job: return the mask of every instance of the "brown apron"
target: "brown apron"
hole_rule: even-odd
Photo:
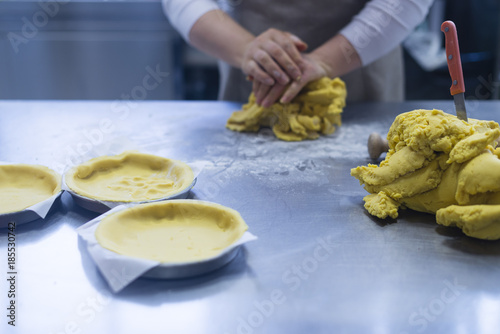
[[[271,27],[295,34],[308,44],[308,52],[313,50],[331,38],[350,22],[353,17],[360,12],[368,0],[242,0],[230,0],[231,9],[230,13],[234,19],[253,34],[258,35]],[[364,67],[341,77],[346,83],[348,95],[347,101],[400,101],[404,99],[404,75],[402,53],[401,48],[397,47],[382,58]],[[248,100],[251,89],[251,83],[245,80],[245,75],[241,70],[220,62],[221,83],[219,99],[244,102]]]

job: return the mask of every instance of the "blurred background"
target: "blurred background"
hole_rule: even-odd
[[[122,1],[85,1],[81,0],[65,1],[16,1],[0,0],[0,99],[96,99],[119,100],[217,100],[218,86],[217,60],[200,53],[187,45],[170,25],[163,13],[160,0]],[[449,88],[451,83],[444,55],[444,40],[439,25],[446,19],[453,20],[457,24],[466,88],[466,97],[478,99],[498,99],[500,86],[500,0],[436,0],[427,18],[404,43],[406,74],[406,96],[407,100],[430,99],[450,99]]]

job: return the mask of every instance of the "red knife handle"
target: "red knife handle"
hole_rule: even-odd
[[[460,56],[457,32],[456,27],[453,21],[444,21],[441,26],[441,30],[445,35],[445,45],[447,61],[448,66],[450,74],[452,80],[452,84],[450,88],[451,95],[454,95],[465,92],[465,86],[463,76],[461,60]]]

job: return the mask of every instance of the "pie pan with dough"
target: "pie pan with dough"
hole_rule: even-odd
[[[186,198],[190,190],[196,182],[193,171],[190,166],[183,162],[154,155],[128,151],[116,156],[103,156],[92,159],[67,171],[64,176],[65,185],[77,204],[92,211],[103,213],[114,207],[124,203],[141,203],[169,199]]]
[[[18,224],[22,224],[44,217],[54,202],[61,193],[61,176],[56,172],[45,166],[28,164],[2,164],[0,167],[0,228],[7,227],[10,221]]]
[[[78,233],[87,243],[87,249],[113,290],[118,291],[139,277],[163,279],[177,279],[200,275],[218,269],[234,259],[243,243],[257,239],[248,230],[248,226],[237,211],[215,203],[197,200],[172,200],[117,207],[79,228]],[[116,281],[116,272],[127,272],[125,278],[121,277],[121,281]]]

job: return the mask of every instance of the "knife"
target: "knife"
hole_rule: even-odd
[[[457,32],[454,22],[449,20],[442,23],[441,27],[441,31],[444,32],[445,38],[445,47],[448,67],[452,81],[452,84],[450,88],[450,92],[454,99],[456,113],[458,118],[466,122],[468,121],[465,104],[465,95],[464,97],[465,87],[460,56]]]

